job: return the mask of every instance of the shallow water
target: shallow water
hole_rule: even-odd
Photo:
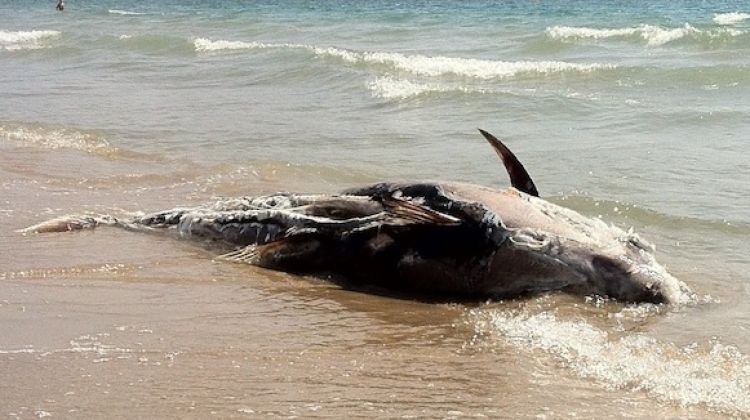
[[[632,2],[614,7],[603,2],[422,2],[410,5],[387,2],[112,2],[69,3],[62,14],[45,2],[0,1],[0,329],[0,414],[15,417],[191,417],[314,416],[611,418],[632,417],[702,418],[750,415],[750,276],[750,201],[747,197],[750,107],[750,2]],[[214,261],[212,251],[170,238],[104,229],[67,234],[22,236],[15,230],[57,215],[82,212],[113,213],[155,210],[231,196],[287,190],[330,192],[375,180],[448,178],[496,186],[508,185],[501,166],[475,130],[479,126],[505,139],[531,172],[544,198],[637,231],[658,246],[658,259],[699,294],[701,303],[678,309],[634,307],[555,294],[506,302],[449,305],[424,303],[341,290],[325,281]]]

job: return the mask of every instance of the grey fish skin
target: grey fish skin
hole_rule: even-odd
[[[415,198],[425,205],[475,222],[480,219],[496,225],[495,232],[503,232],[504,240],[493,242],[497,245],[481,264],[489,268],[479,276],[474,276],[473,291],[480,295],[495,297],[508,297],[551,290],[562,290],[573,294],[607,296],[621,301],[682,304],[694,301],[695,296],[685,284],[672,276],[654,259],[652,246],[632,232],[626,232],[595,218],[591,218],[512,188],[500,190],[469,184],[444,182],[423,184],[395,184],[383,183],[363,188],[344,191],[344,194],[380,196],[394,193]]]
[[[278,270],[313,273],[318,272],[337,273],[356,284],[377,286],[429,295],[453,296],[459,298],[487,296],[484,286],[492,255],[507,239],[507,233],[499,218],[479,203],[450,200],[436,184],[414,184],[415,188],[430,192],[419,196],[412,189],[393,187],[389,192],[385,183],[377,193],[368,195],[348,193],[305,200],[289,194],[290,200],[277,200],[272,196],[255,198],[248,201],[255,203],[240,210],[205,212],[181,212],[179,218],[168,212],[144,217],[134,223],[163,226],[163,220],[170,220],[182,236],[215,240],[246,247],[223,257],[228,260],[246,262]],[[268,205],[268,201],[276,201],[276,205]]]
[[[688,303],[693,296],[688,287],[667,273],[653,258],[653,248],[636,235],[511,188],[502,190],[462,183],[382,183],[346,191],[333,196],[284,194],[226,200],[196,208],[180,208],[127,219],[86,217],[86,223],[66,223],[64,218],[55,219],[53,226],[65,226],[63,230],[94,227],[99,223],[133,230],[170,231],[189,239],[216,242],[236,249],[219,258],[297,273],[333,273],[342,276],[355,285],[374,286],[407,292],[415,296],[460,299],[504,298],[559,289],[576,295],[601,295],[627,302]],[[47,221],[27,231],[54,231]]]
[[[503,160],[515,188],[497,189],[456,182],[383,183],[346,190],[338,195],[313,195],[282,193],[267,196],[234,198],[199,207],[174,209],[127,219],[108,216],[72,216],[59,218],[27,228],[22,232],[56,232],[108,225],[139,231],[172,231],[182,237],[214,242],[235,250],[218,258],[292,272],[338,274],[354,284],[400,290],[422,297],[439,296],[450,299],[504,298],[559,289],[572,294],[606,296],[620,301],[680,304],[695,302],[695,296],[685,284],[672,276],[655,260],[653,247],[635,234],[541,199],[531,178],[516,157],[494,135],[481,131]]]

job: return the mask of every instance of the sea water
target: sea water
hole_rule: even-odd
[[[659,248],[659,260],[698,292],[702,303],[675,311],[654,310],[635,317],[632,308],[553,297],[455,310],[414,303],[416,311],[450,317],[433,331],[421,324],[403,333],[444,335],[450,339],[419,342],[418,350],[450,364],[433,366],[436,375],[460,377],[477,353],[498,372],[514,372],[511,384],[486,397],[446,380],[445,388],[468,394],[427,415],[476,414],[499,415],[501,394],[519,386],[532,391],[508,397],[519,404],[515,415],[546,415],[544,397],[554,386],[558,406],[593,417],[612,389],[622,396],[607,415],[656,412],[701,417],[711,412],[747,415],[750,411],[750,338],[750,256],[750,163],[750,1],[634,1],[418,1],[68,1],[64,12],[56,12],[54,2],[0,0],[0,282],[0,291],[27,290],[29,277],[73,282],[80,271],[106,279],[145,275],[145,287],[159,289],[183,276],[205,278],[205,255],[178,255],[191,274],[159,271],[164,258],[152,250],[176,245],[151,239],[107,239],[107,233],[61,238],[21,238],[13,230],[56,215],[84,211],[151,210],[210,200],[218,196],[245,195],[288,189],[329,192],[376,180],[452,179],[500,187],[508,184],[504,169],[475,129],[483,128],[503,139],[530,171],[543,197],[627,228],[633,226]],[[0,357],[25,355],[33,340],[10,332],[17,319],[0,313]],[[341,317],[386,312],[378,298],[355,294],[368,309],[348,304],[334,305]],[[297,284],[303,299],[338,303],[352,299],[344,292]],[[409,321],[392,312],[374,326],[346,325],[389,337],[384,343],[394,345],[391,329]],[[40,390],[0,402],[0,408],[13,413],[48,397]],[[233,413],[253,410],[291,414],[283,398],[266,397],[254,409],[239,405]],[[306,404],[330,402],[343,383],[325,379]],[[285,295],[261,281],[266,272],[253,272],[245,282],[286,303]],[[405,368],[409,361],[366,354],[390,373]],[[268,310],[252,319],[269,324],[287,316]],[[336,335],[336,319],[316,319],[318,328]],[[391,386],[378,375],[359,379],[375,388]],[[349,354],[341,349],[318,356],[331,363]],[[303,334],[293,345],[306,348],[321,343]],[[478,374],[462,380],[482,388],[490,380]],[[125,273],[95,270],[102,264],[123,264]],[[341,341],[367,345],[367,340],[350,331]],[[408,401],[441,402],[415,390]],[[388,407],[389,395],[375,395],[374,409]],[[407,405],[387,414],[419,415]],[[312,370],[284,371],[298,380]],[[63,254],[55,242],[74,241]],[[549,374],[563,377],[558,384],[546,384]],[[262,392],[281,392],[282,386],[269,384]],[[292,304],[299,319],[312,315]],[[410,382],[426,373],[414,366]],[[262,346],[251,350],[269,355],[274,350]],[[529,365],[512,369],[514,357]],[[21,303],[6,299],[4,310]],[[364,397],[352,391],[346,401]],[[131,249],[126,258],[115,249]],[[164,348],[165,354],[187,349]]]

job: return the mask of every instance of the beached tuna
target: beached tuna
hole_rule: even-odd
[[[384,183],[346,190],[335,195],[281,193],[273,195],[222,200],[202,207],[178,208],[145,215],[123,218],[108,216],[65,216],[27,228],[24,232],[54,232],[108,225],[140,231],[177,233],[180,237],[208,241],[226,252],[219,259],[252,264],[289,272],[333,275],[353,285],[398,290],[420,296],[446,297],[450,299],[483,298],[504,298],[553,290],[559,290],[580,295],[600,295],[627,302],[680,303],[689,301],[693,294],[685,284],[668,273],[654,258],[652,246],[635,234],[539,198],[536,186],[520,162],[502,142],[487,132],[480,130],[501,158],[510,177],[512,187],[500,190],[477,185],[453,182]]]

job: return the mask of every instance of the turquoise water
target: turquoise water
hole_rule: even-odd
[[[320,1],[68,1],[64,13],[55,12],[53,1],[0,1],[0,149],[3,155],[0,177],[8,197],[25,197],[24,185],[51,185],[52,192],[115,191],[122,194],[92,196],[114,206],[130,194],[168,195],[163,205],[147,200],[149,207],[169,208],[183,199],[204,199],[228,193],[241,194],[299,186],[329,191],[381,179],[454,179],[496,186],[508,185],[504,172],[475,128],[483,128],[504,139],[530,171],[543,197],[622,225],[633,225],[659,247],[661,261],[712,303],[666,320],[657,327],[669,343],[705,342],[717,337],[750,355],[746,329],[750,327],[750,244],[750,163],[750,1],[505,1]],[[46,215],[40,208],[75,211],[82,203],[55,204],[63,193],[51,197],[42,192],[15,207],[8,198],[0,209],[14,228]],[[708,404],[722,412],[748,414],[749,402],[735,399]],[[746,372],[725,387],[740,396],[748,390],[747,363],[735,361],[733,366]],[[85,164],[66,179],[71,154],[86,155]],[[691,396],[665,393],[656,398],[692,405]],[[706,389],[695,391],[700,405],[718,393]],[[196,188],[187,194],[168,193],[187,186]],[[43,152],[28,161],[27,148]],[[22,217],[27,206],[37,213]],[[548,318],[530,320],[557,325]]]

